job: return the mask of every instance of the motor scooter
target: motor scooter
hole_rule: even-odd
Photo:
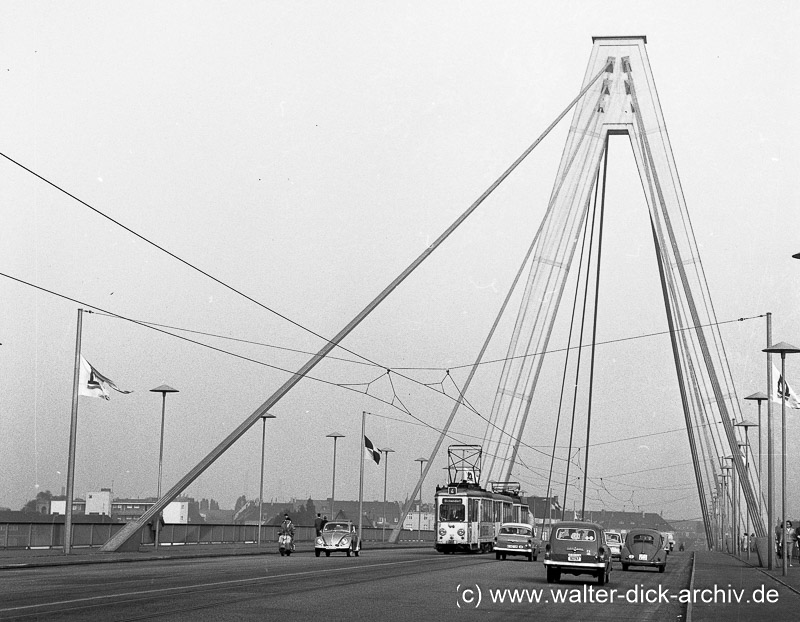
[[[289,556],[294,551],[295,547],[292,535],[288,534],[281,534],[278,539],[279,548],[279,552],[281,556]]]

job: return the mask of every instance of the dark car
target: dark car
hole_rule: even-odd
[[[577,521],[556,522],[551,531],[549,541],[545,548],[545,557],[544,562],[548,583],[558,582],[563,574],[579,575],[586,574],[597,577],[599,585],[603,585],[609,580],[611,571],[611,557],[605,539],[603,527],[596,523]]]
[[[622,570],[627,571],[630,566],[656,567],[662,574],[665,570],[668,552],[665,548],[665,538],[660,532],[650,529],[638,528],[630,531],[627,535],[621,553]]]

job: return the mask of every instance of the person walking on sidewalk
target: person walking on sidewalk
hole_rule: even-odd
[[[791,521],[786,521],[785,534],[785,543],[786,553],[788,556],[788,565],[792,567],[792,560],[797,540],[796,530],[794,529]]]

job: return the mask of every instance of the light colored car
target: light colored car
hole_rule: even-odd
[[[496,555],[497,561],[501,559],[505,560],[507,555],[521,555],[526,557],[530,561],[535,561],[538,556],[540,548],[540,541],[534,537],[532,525],[524,523],[503,523],[500,528],[493,547]]]
[[[605,531],[605,537],[612,561],[615,560],[619,561],[621,557],[621,551],[624,540],[622,534],[617,531]]]
[[[315,554],[318,558],[324,550],[325,556],[330,556],[331,552],[345,552],[348,557],[352,554],[358,556],[361,549],[360,543],[355,525],[347,521],[333,521],[325,524],[320,535],[315,538]]]
[[[656,567],[661,574],[665,571],[668,552],[664,544],[665,538],[660,532],[649,529],[633,529],[627,535],[622,550],[621,562],[623,571],[627,571],[630,566]]]
[[[605,585],[609,579],[612,568],[610,555],[605,540],[603,527],[596,523],[577,521],[564,521],[555,524],[552,528],[549,541],[545,548],[545,556],[544,563],[546,571],[547,583],[559,582],[562,574],[580,575],[587,574],[597,577],[599,585]]]

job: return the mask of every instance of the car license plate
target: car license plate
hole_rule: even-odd
[[[581,555],[579,554],[568,554],[568,561],[573,562],[580,562],[581,560]]]
[[[638,560],[642,561],[646,561],[648,560],[648,556],[645,554],[639,554],[638,556]]]

